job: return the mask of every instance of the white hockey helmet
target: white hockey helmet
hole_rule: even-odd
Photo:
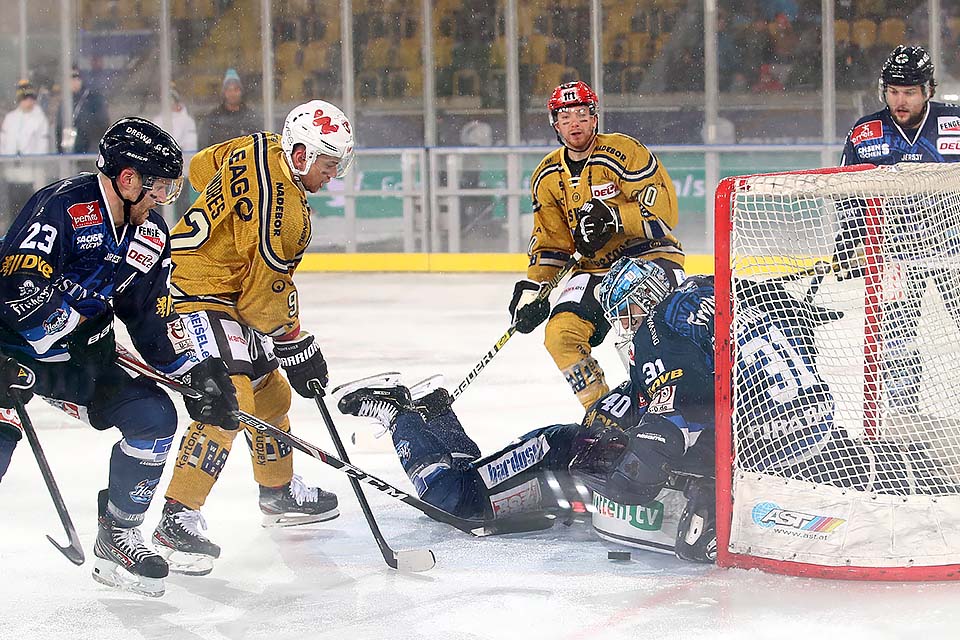
[[[354,139],[351,125],[343,112],[333,104],[320,100],[313,100],[293,108],[285,119],[281,137],[281,145],[293,172],[299,176],[308,173],[318,155],[328,155],[339,159],[337,178],[343,177],[352,165],[354,157]],[[304,144],[306,152],[306,164],[303,171],[298,171],[293,165],[292,155],[296,144]]]

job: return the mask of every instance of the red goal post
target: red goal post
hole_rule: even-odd
[[[717,505],[718,565],[793,575],[870,580],[960,580],[960,164],[912,164],[878,167],[865,165],[725,178],[717,188],[715,206]],[[750,324],[758,290],[743,283],[773,281],[791,298],[843,313],[843,318],[819,323],[811,333],[812,354],[801,356],[788,344],[770,346],[767,365],[758,365],[766,379],[746,376],[747,355],[738,353],[738,337]],[[839,231],[857,228],[857,276],[841,278],[829,266]],[[795,420],[777,403],[798,402],[790,378],[819,379],[805,400],[821,408]],[[820,435],[810,436],[811,414],[820,419]]]

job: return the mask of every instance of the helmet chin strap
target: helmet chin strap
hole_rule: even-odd
[[[139,197],[134,201],[129,200],[123,196],[116,181],[116,177],[111,177],[111,183],[117,196],[123,201],[124,221],[124,225],[130,224],[131,208],[142,201],[146,194],[146,190],[141,188]]]

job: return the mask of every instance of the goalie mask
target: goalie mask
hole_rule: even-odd
[[[614,264],[598,286],[598,298],[606,319],[615,330],[620,338],[617,342],[618,346],[629,345],[640,324],[646,317],[671,291],[672,287],[663,269],[657,264],[637,258],[622,257]]]
[[[597,117],[599,101],[595,92],[583,81],[563,83],[555,88],[547,102],[550,124],[554,128],[558,141],[563,145],[568,146],[557,129],[558,117],[562,111],[575,111],[579,108],[583,108],[590,117]],[[594,122],[594,137],[598,132],[597,122]]]
[[[335,106],[325,101],[314,100],[294,108],[285,119],[281,137],[281,144],[293,173],[297,175],[307,175],[318,155],[327,155],[339,160],[336,177],[341,178],[349,171],[354,159],[354,141],[351,125],[343,112]],[[306,152],[306,164],[302,171],[296,169],[293,164],[292,155],[297,144],[303,144]]]
[[[883,65],[878,83],[878,96],[881,102],[886,103],[885,90],[887,86],[923,86],[924,95],[928,100],[933,97],[936,84],[934,77],[934,64],[929,54],[922,47],[898,45],[889,55]]]

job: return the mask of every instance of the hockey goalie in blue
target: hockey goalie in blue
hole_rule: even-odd
[[[377,419],[390,434],[402,464],[422,500],[464,518],[489,519],[519,512],[554,508],[577,498],[580,485],[621,505],[645,505],[656,499],[665,488],[682,492],[684,499],[672,548],[678,557],[697,562],[716,561],[714,463],[714,376],[715,296],[712,276],[689,276],[674,292],[660,266],[635,258],[621,258],[599,284],[598,298],[629,364],[629,380],[607,393],[588,411],[582,423],[552,425],[529,432],[497,452],[484,456],[465,432],[444,389],[405,388],[394,375],[376,376],[342,386],[339,407],[343,413]],[[748,302],[740,312],[746,318],[737,332],[736,379],[749,381],[737,405],[738,420],[749,428],[737,448],[743,467],[756,471],[882,493],[937,492],[935,467],[920,450],[909,451],[881,441],[865,444],[853,441],[833,420],[834,401],[829,388],[817,373],[814,334],[818,327],[841,318],[842,314],[789,294],[781,283],[737,281],[738,296]],[[853,462],[837,471],[840,458]]]

